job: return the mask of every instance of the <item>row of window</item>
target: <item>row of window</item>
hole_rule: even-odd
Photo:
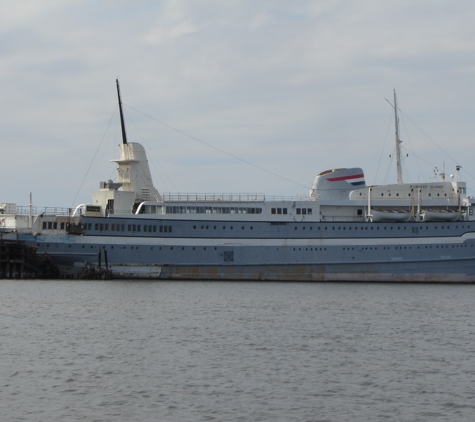
[[[442,249],[453,248],[467,248],[467,244],[464,245],[448,245],[434,246],[434,250],[440,248]],[[328,249],[326,247],[320,248],[316,247],[314,248],[310,248],[306,247],[304,251],[325,251]],[[411,246],[403,247],[393,247],[395,250],[410,249],[411,251],[412,247]],[[378,247],[364,247],[360,249],[369,250],[377,250]],[[342,250],[354,250],[354,247],[343,247]],[[131,246],[130,248],[131,250],[140,248],[137,246]],[[126,245],[118,248],[121,249],[129,249]],[[432,249],[433,246],[424,246],[425,249]],[[383,247],[382,250],[390,250],[391,247]],[[298,250],[299,251],[303,250],[303,248],[293,248],[294,251]],[[60,244],[53,244],[53,246],[58,247],[63,246]],[[97,248],[96,244],[89,247],[93,249]],[[174,247],[169,247],[170,251],[174,249]],[[203,251],[207,249],[207,247],[202,247]],[[192,251],[196,249],[195,247],[191,247]],[[50,244],[46,244],[46,247],[50,247]],[[86,247],[86,245],[82,245],[82,249]],[[423,246],[417,246],[417,249],[419,249]],[[181,250],[185,250],[185,247],[181,247]],[[470,248],[474,246],[473,244],[470,244]],[[114,249],[114,246],[110,246],[111,249]],[[149,248],[153,251],[153,246]],[[162,250],[162,246],[157,249]],[[36,245],[39,247],[42,245],[38,244]],[[214,247],[214,250],[217,250],[217,247]],[[72,244],[67,247],[71,248]]]
[[[167,214],[262,214],[262,208],[252,207],[238,207],[194,206],[166,206],[165,210]],[[145,205],[141,208],[140,213],[147,214],[163,214],[163,207],[155,205]]]
[[[296,214],[299,215],[312,215],[312,208],[296,208]],[[271,214],[275,214],[280,215],[280,214],[287,215],[288,213],[288,209],[286,208],[271,208]]]
[[[94,231],[130,232],[140,232],[155,233],[157,232],[172,233],[172,225],[158,225],[122,224],[94,223]],[[58,222],[43,221],[42,226],[43,230],[58,230]],[[372,225],[361,226],[360,230],[373,230],[378,230],[382,229],[387,230],[387,226]],[[412,233],[419,234],[419,229],[423,230],[424,228],[428,230],[430,226],[410,226]],[[440,226],[433,226],[432,228],[437,230],[450,229],[452,228],[448,225],[446,226],[442,225]],[[92,223],[83,224],[83,228],[87,230],[92,230]],[[60,222],[59,225],[60,230],[64,230],[66,226],[66,222]],[[406,230],[409,226],[402,226],[398,225],[396,230]],[[317,226],[316,230],[328,230],[328,227],[323,227]],[[348,227],[342,226],[338,226],[337,229],[345,231]],[[348,230],[358,230],[358,226],[353,227],[349,226]],[[201,229],[208,229],[210,226],[201,226]],[[390,230],[394,230],[396,226],[389,226]],[[213,230],[217,230],[217,226],[213,226]],[[222,230],[226,230],[226,226],[222,226]],[[298,226],[294,226],[294,230],[298,230]],[[309,230],[313,230],[313,226],[309,226]],[[460,227],[465,230],[465,224]],[[336,228],[334,226],[330,228],[334,231]],[[305,225],[300,229],[306,230]],[[233,230],[233,226],[229,226],[230,230]],[[242,230],[245,230],[245,226],[241,226]],[[253,230],[253,226],[249,226],[250,230]],[[456,224],[455,229],[460,228]],[[193,226],[193,229],[197,229],[197,226]],[[471,227],[468,224],[467,229]]]
[[[288,208],[271,208],[271,214],[288,214],[287,209]]]
[[[42,229],[47,230],[45,229],[52,230],[52,229],[57,230],[58,228],[58,222],[44,221],[42,223]],[[60,225],[60,229],[63,230],[65,229],[65,222],[61,222]]]
[[[460,188],[460,193],[465,193],[465,188]],[[399,193],[396,193],[396,197],[399,197]],[[437,193],[437,197],[440,197],[440,193]],[[431,193],[428,193],[428,196],[431,197]],[[444,196],[447,197],[447,193],[444,193]],[[391,193],[388,193],[389,198],[391,195]],[[381,196],[384,196],[384,193],[381,193]],[[409,198],[411,195],[409,192],[408,194]],[[360,191],[359,195],[362,196],[362,194]],[[451,190],[454,191],[454,189]]]
[[[171,233],[172,231],[172,226],[166,225],[159,225],[161,226],[153,225],[127,224],[112,224],[94,223],[94,231],[109,231],[109,225],[110,227],[110,231],[115,232],[142,232],[154,233],[158,232]],[[92,223],[88,223],[86,229],[91,230]]]
[[[312,215],[312,208],[296,208],[296,214],[299,215]]]

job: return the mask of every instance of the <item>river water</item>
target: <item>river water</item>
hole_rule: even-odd
[[[4,281],[0,282],[0,414],[3,421],[410,421],[475,421],[475,286],[459,285],[311,283],[153,282],[119,281]]]

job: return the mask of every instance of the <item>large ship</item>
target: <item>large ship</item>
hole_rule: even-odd
[[[448,180],[440,174],[440,180],[427,183],[403,183],[401,167],[401,142],[399,138],[396,94],[394,100],[397,166],[397,184],[367,186],[362,168],[340,168],[324,171],[317,175],[308,196],[291,198],[267,197],[263,194],[160,194],[154,186],[144,148],[138,143],[127,141],[119,85],[117,80],[117,90],[122,129],[122,141],[119,158],[113,161],[118,164],[117,181],[100,182],[100,189],[92,194],[92,203],[79,205],[74,209],[51,209],[35,210],[33,206],[18,207],[14,204],[0,204],[0,231],[5,236],[14,236],[37,248],[37,254],[47,253],[64,275],[76,275],[85,267],[106,267],[118,278],[204,280],[352,281],[409,282],[475,282],[475,223],[473,199],[467,196],[466,183],[460,180],[460,165]]]

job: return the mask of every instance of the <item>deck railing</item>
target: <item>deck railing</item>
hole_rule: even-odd
[[[225,202],[256,202],[275,201],[314,201],[314,198],[312,198],[307,195],[284,197],[286,196],[272,196],[268,197],[263,193],[164,193],[162,196],[163,202],[201,202],[199,203],[208,202],[218,203]]]
[[[32,206],[31,211],[32,215],[48,215],[65,216],[69,216],[73,214],[74,209],[69,208],[57,207],[38,207]],[[16,206],[16,215],[29,215],[30,211],[30,206]]]

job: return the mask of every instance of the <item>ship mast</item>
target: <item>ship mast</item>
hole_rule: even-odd
[[[396,154],[397,176],[397,182],[399,185],[403,184],[401,164],[401,144],[402,142],[399,137],[399,120],[397,112],[397,99],[395,89],[394,90],[394,106],[393,104],[395,115],[395,127],[396,149]]]
[[[402,174],[401,159],[401,144],[402,142],[399,137],[399,120],[397,112],[397,99],[395,89],[394,90],[394,105],[389,100],[385,100],[394,108],[395,120],[395,127],[396,149],[396,155],[397,177],[397,184],[403,184]]]
[[[123,144],[127,144],[127,138],[125,128],[125,124],[123,114],[121,97],[120,92],[119,82],[117,78],[116,80],[117,90],[118,95],[118,99],[120,115],[121,124],[122,136],[122,142]]]

